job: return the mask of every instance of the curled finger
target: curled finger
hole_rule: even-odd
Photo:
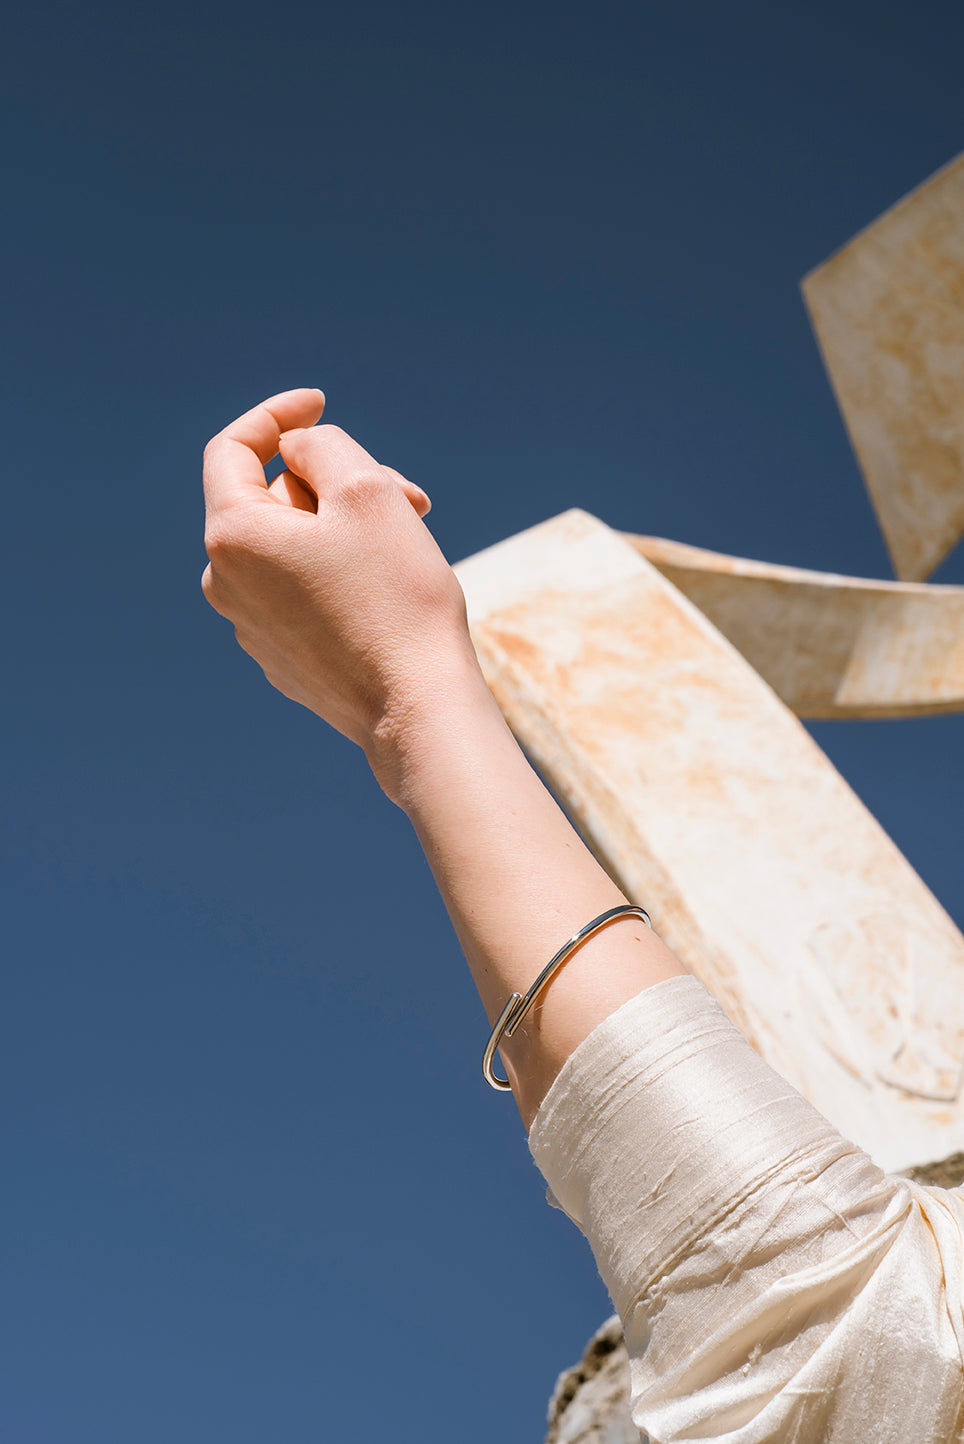
[[[393,468],[384,466],[381,469],[394,479],[399,485],[420,518],[424,517],[430,511],[432,504],[430,498],[424,490],[403,476]]]
[[[317,514],[317,496],[290,470],[285,470],[278,475],[268,487],[269,494],[280,503],[297,509]]]

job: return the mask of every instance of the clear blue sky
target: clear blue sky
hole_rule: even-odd
[[[334,420],[431,492],[435,535],[453,560],[576,504],[612,524],[775,561],[886,577],[890,568],[797,294],[799,277],[964,146],[964,13],[958,4],[791,0],[780,3],[456,3],[39,3],[5,18],[1,111],[5,165],[3,411],[8,488],[2,525],[5,688],[2,1312],[0,1432],[5,1444],[371,1444],[372,1440],[538,1443],[550,1387],[609,1308],[582,1238],[547,1206],[512,1105],[484,1088],[478,1067],[486,1026],[416,843],[349,744],[272,691],[201,596],[200,451],[209,434],[264,395],[295,384],[322,385]],[[815,728],[817,736],[959,922],[964,718]],[[964,581],[960,552],[938,577]]]

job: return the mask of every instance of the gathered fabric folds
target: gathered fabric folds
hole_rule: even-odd
[[[882,1172],[758,1056],[696,978],[674,977],[644,990],[593,1031],[561,1068],[533,1123],[529,1146],[556,1202],[585,1233],[623,1324],[631,1367],[634,1423],[655,1444],[700,1440],[747,1444],[943,1444],[964,1439],[964,1190],[925,1187]]]

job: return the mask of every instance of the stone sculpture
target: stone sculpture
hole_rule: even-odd
[[[964,155],[888,212],[803,281],[805,299],[900,582],[845,578],[723,556],[664,540],[618,534],[582,511],[569,512],[459,564],[474,638],[487,679],[516,735],[630,900],[647,906],[657,930],[709,988],[758,1050],[841,1130],[890,1171],[926,1170],[946,1184],[964,1176],[964,936],[808,734],[797,718],[896,716],[964,709],[964,588],[930,586],[922,582],[964,533]],[[611,1320],[592,1344],[578,1380],[564,1374],[550,1414],[553,1444],[622,1444],[632,1433],[618,1330]]]
[[[961,407],[964,366],[961,325],[964,308],[964,156],[959,156],[804,279],[803,293],[823,356],[899,577],[918,581],[929,575],[964,533],[964,412]]]

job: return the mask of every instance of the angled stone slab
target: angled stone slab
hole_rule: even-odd
[[[510,725],[626,896],[648,907],[658,931],[711,990],[758,1050],[840,1128],[888,1169],[900,1169],[946,1157],[964,1145],[961,1074],[964,1052],[964,938],[912,868],[785,705],[704,615],[623,538],[586,514],[575,510],[502,543],[458,565],[482,667]]]
[[[911,193],[810,274],[801,282],[806,305],[898,576],[906,581],[926,578],[964,533],[964,154]]]
[[[629,535],[625,539],[700,609],[798,716],[813,718],[899,717],[964,710],[964,587],[866,580],[742,559],[658,538]]]

